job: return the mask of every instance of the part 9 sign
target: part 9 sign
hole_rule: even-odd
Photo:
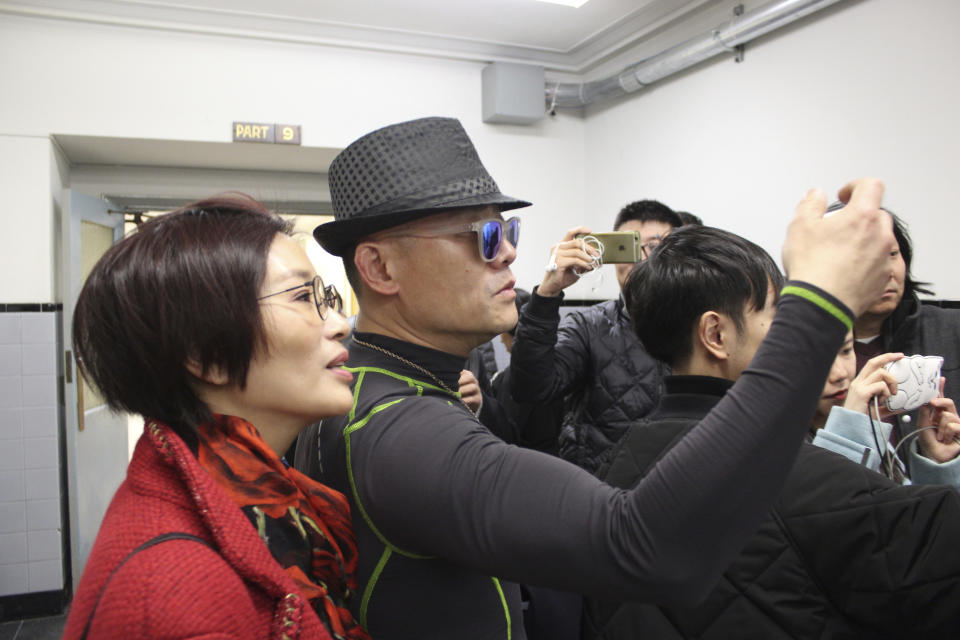
[[[301,145],[301,125],[240,122],[234,121],[232,126],[233,142],[249,142],[275,144],[284,144]]]

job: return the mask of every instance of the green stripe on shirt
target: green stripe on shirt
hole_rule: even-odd
[[[854,319],[834,304],[820,295],[808,289],[794,285],[787,285],[781,292],[781,296],[786,295],[795,295],[804,299],[818,306],[832,315],[842,322],[848,331],[852,331]]]

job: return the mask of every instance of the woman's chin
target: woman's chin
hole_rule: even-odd
[[[823,426],[833,406],[835,406],[833,402],[822,402],[818,406],[815,413],[813,422],[819,428]]]
[[[331,390],[330,398],[331,410],[328,414],[322,417],[331,417],[346,414],[351,408],[353,404],[353,393],[351,388],[347,383],[334,390]]]

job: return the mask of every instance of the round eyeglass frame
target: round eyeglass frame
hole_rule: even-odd
[[[317,275],[313,279],[290,288],[268,294],[257,298],[258,301],[306,287],[312,287],[313,300],[318,314],[321,319],[325,321],[327,317],[324,313],[323,308],[330,309],[340,314],[343,312],[343,301],[341,295],[334,285],[325,285],[321,277]]]

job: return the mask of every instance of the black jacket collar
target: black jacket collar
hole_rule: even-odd
[[[665,376],[665,393],[661,398],[657,408],[648,416],[649,420],[677,418],[699,418],[707,414],[733,385],[732,381],[715,377],[684,375]]]

